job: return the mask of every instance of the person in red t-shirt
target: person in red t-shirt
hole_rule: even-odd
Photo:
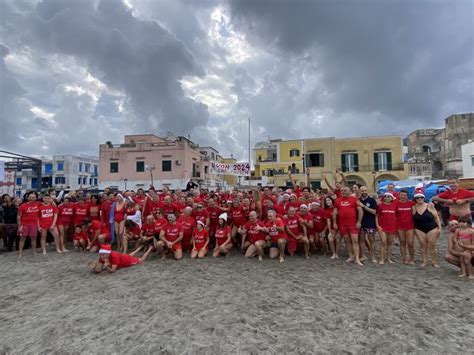
[[[182,259],[183,255],[182,249],[183,229],[182,225],[177,223],[175,214],[168,214],[168,223],[163,228],[160,233],[160,240],[156,244],[157,249],[159,254],[164,257],[165,250],[172,251],[176,260]]]
[[[40,204],[37,200],[37,192],[30,192],[27,196],[28,202],[23,203],[19,206],[17,215],[18,233],[20,237],[19,246],[19,257],[23,257],[23,251],[25,242],[27,237],[30,237],[31,243],[32,255],[35,255],[36,251],[36,241],[38,233],[38,229],[39,211]]]
[[[183,227],[183,235],[182,246],[185,251],[190,252],[192,248],[192,235],[194,230],[196,226],[196,220],[193,215],[193,211],[192,207],[188,206],[183,210],[183,214],[178,217],[177,222],[179,224]]]
[[[86,232],[83,229],[81,225],[76,225],[74,231],[72,239],[73,239],[73,244],[75,249],[78,250],[80,247],[84,253],[85,252],[87,247],[88,247],[90,241],[88,237]]]
[[[258,220],[257,212],[253,211],[249,215],[249,222],[243,226],[239,228],[239,233],[242,237],[241,249],[245,251],[245,257],[249,258],[258,255],[259,262],[263,260],[264,250],[265,246],[266,246],[264,229],[265,227],[263,223]]]
[[[328,246],[326,239],[326,235],[327,225],[325,217],[324,212],[319,201],[315,201],[310,204],[310,209],[309,213],[310,213],[313,219],[313,229],[312,234],[314,237],[314,242],[313,242],[315,246],[320,245],[324,254],[327,252]]]
[[[243,206],[240,205],[240,201],[237,199],[232,200],[232,205],[229,212],[231,217],[232,223],[232,238],[235,239],[237,235],[239,229],[247,223],[247,221],[243,207]]]
[[[142,230],[138,224],[131,220],[127,220],[126,222],[125,220],[125,227],[123,239],[123,252],[126,254],[128,251],[128,246],[130,242],[135,242],[139,245],[136,246],[141,246],[140,240],[141,236],[141,232]],[[154,229],[154,220],[152,215],[152,223]],[[147,222],[143,225],[147,224],[148,220],[147,218]]]
[[[210,247],[212,248],[215,244],[215,232],[219,224],[219,216],[222,212],[222,208],[218,207],[215,199],[218,197],[210,197],[208,201],[208,205],[207,210],[209,214],[209,218],[210,222],[209,227]]]
[[[152,249],[150,249],[140,258],[135,257],[133,253],[129,254],[122,254],[118,252],[112,251],[110,245],[101,245],[99,251],[99,258],[98,262],[91,262],[87,265],[92,269],[92,271],[97,274],[106,271],[113,273],[119,269],[128,267],[140,264],[144,262],[148,256]]]
[[[414,230],[413,214],[412,211],[415,204],[412,200],[408,200],[408,192],[405,190],[401,190],[398,199],[394,202],[396,205],[396,212],[398,236],[399,237],[401,258],[403,263],[413,265],[415,264],[414,253],[414,239],[415,235]],[[407,259],[407,245],[408,247],[409,256]]]
[[[339,258],[339,255],[341,243],[341,236],[336,228],[337,224],[337,221],[333,219],[334,210],[335,210],[333,198],[329,197],[324,197],[324,218],[325,218],[328,231],[328,242],[330,250],[333,255],[329,258],[333,260]]]
[[[59,238],[62,249],[66,250],[65,246],[67,241],[70,234],[70,228],[72,224],[73,213],[73,209],[74,205],[70,200],[70,195],[65,195],[63,203],[59,205],[58,210],[58,216],[57,225],[59,233]]]
[[[163,198],[162,204],[161,202],[160,204],[160,208],[163,212],[166,215],[171,214],[171,213],[176,215],[177,216],[178,216],[180,212],[178,207],[172,201],[172,199],[170,195],[165,195]]]
[[[459,187],[459,179],[455,177],[448,178],[449,189],[439,194],[438,196],[434,196],[432,200],[446,204],[449,208],[450,215],[449,220],[459,220],[460,217],[467,216],[471,217],[470,203],[474,202],[474,192],[460,188]]]
[[[268,220],[265,224],[264,232],[268,234],[268,238],[271,240],[271,244],[269,254],[270,259],[275,259],[278,255],[280,263],[284,262],[285,251],[288,240],[287,236],[285,232],[285,225],[282,219],[277,217],[275,210],[269,210],[267,214],[268,214]]]
[[[389,183],[387,186],[387,192],[391,193],[394,197],[394,201],[395,201],[399,200],[400,196],[399,191],[398,193],[395,189],[395,185],[393,183]]]
[[[306,226],[302,218],[296,213],[296,209],[293,207],[288,208],[288,214],[284,220],[286,227],[286,232],[288,236],[288,244],[287,248],[290,255],[293,256],[297,249],[299,244],[303,245],[305,257],[309,259],[309,240],[307,236],[307,231]]]
[[[48,195],[43,196],[43,204],[40,205],[39,210],[39,230],[41,234],[41,246],[43,255],[47,255],[46,248],[46,239],[48,230],[54,238],[57,253],[63,253],[59,240],[59,233],[56,225],[58,216],[58,208],[52,204],[52,198]]]
[[[196,221],[201,221],[205,224],[206,228],[209,226],[210,222],[209,214],[207,210],[205,208],[202,202],[197,202],[196,204],[196,208],[193,212],[193,215]]]
[[[111,241],[111,235],[110,231],[105,224],[97,220],[93,221],[87,219],[83,221],[83,228],[87,231],[89,238],[91,241],[88,248],[91,252],[95,252],[99,249],[100,245]]]
[[[359,231],[363,214],[362,208],[358,204],[358,200],[355,196],[350,196],[351,192],[348,186],[341,187],[341,198],[336,199],[335,206],[333,213],[333,218],[335,229],[339,231],[340,235],[345,238],[345,240],[349,255],[348,262],[354,262],[360,266],[364,266],[360,260],[359,239]]]
[[[204,222],[198,221],[192,237],[192,242],[193,248],[191,252],[191,259],[199,258],[201,259],[205,257],[208,251],[209,237],[208,232],[205,228]]]
[[[314,252],[315,251],[317,246],[316,243],[315,239],[314,226],[313,217],[309,211],[309,206],[305,204],[301,204],[297,213],[297,214],[302,220],[303,225],[306,227],[306,234],[308,238],[309,242],[310,248],[312,247]]]
[[[389,263],[393,263],[391,251],[392,251],[392,244],[396,234],[397,230],[397,222],[396,213],[397,205],[394,201],[393,203],[394,197],[391,193],[387,192],[384,195],[382,203],[378,205],[377,210],[377,216],[376,221],[377,229],[381,237],[381,244],[380,257],[379,264],[383,265],[385,260],[385,252],[387,255],[387,260]]]
[[[221,255],[228,256],[233,245],[232,241],[231,230],[230,226],[227,225],[227,213],[222,213],[224,214],[219,215],[218,224],[215,233],[216,244],[213,251],[213,257],[217,257]]]

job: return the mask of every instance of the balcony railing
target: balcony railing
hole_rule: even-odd
[[[378,171],[376,172],[391,171],[403,171],[404,169],[404,163],[393,163],[391,164],[386,164],[382,166],[380,163],[377,168],[375,165],[357,165],[349,167],[345,166],[337,166],[337,170],[338,169],[345,173],[369,172]]]

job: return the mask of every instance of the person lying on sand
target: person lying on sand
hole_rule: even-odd
[[[472,229],[472,222],[470,216],[464,216],[459,218],[459,229],[455,233],[456,237],[456,241],[460,249],[464,250],[461,255],[461,268],[462,272],[459,276],[463,277],[464,276],[474,279],[473,262],[474,264],[474,229]]]
[[[100,246],[99,253],[99,258],[98,262],[91,262],[87,265],[92,269],[92,272],[97,274],[106,271],[113,273],[119,269],[143,263],[146,259],[151,251],[151,247],[140,259],[136,257],[131,254],[123,254],[111,250],[111,246],[107,244]]]

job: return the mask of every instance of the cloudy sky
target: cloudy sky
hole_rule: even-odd
[[[386,0],[317,0],[122,0],[0,0],[0,148],[28,154],[84,153],[98,155],[98,144],[109,140],[119,144],[127,133],[146,133],[188,135],[200,145],[212,145],[226,156],[232,153],[241,160],[247,156],[248,117],[251,116],[252,143],[270,138],[340,137],[397,134],[404,135],[417,128],[442,126],[444,118],[453,113],[474,112],[474,0]]]

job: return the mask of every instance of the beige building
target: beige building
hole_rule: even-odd
[[[113,144],[109,142],[100,145],[99,152],[99,188],[112,187],[120,190],[146,188],[152,185],[159,189],[166,185],[171,189],[184,189],[189,181],[191,179],[201,185],[213,189],[219,187],[225,187],[226,183],[222,175],[210,174],[210,164],[211,160],[222,161],[222,158],[213,147],[200,147],[189,139],[175,136],[161,137],[151,134],[125,135],[123,144]]]
[[[289,169],[293,172],[293,178],[299,182],[306,182],[307,178],[304,172],[309,169],[309,182],[314,188],[325,187],[322,177],[322,173],[326,175],[332,184],[335,180],[333,175],[337,171],[342,171],[349,184],[359,184],[368,186],[372,191],[378,182],[386,180],[402,180],[408,177],[403,158],[403,149],[402,136],[384,136],[382,137],[345,138],[319,138],[299,140],[271,140],[267,142],[257,143],[254,150],[256,163],[255,174],[258,178],[266,175],[268,183],[277,186],[291,186],[288,176]]]

